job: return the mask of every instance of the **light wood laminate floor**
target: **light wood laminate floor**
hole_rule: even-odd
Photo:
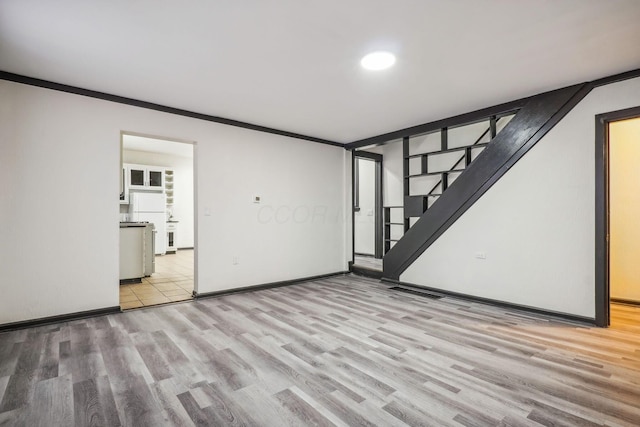
[[[382,259],[378,259],[371,257],[355,255],[354,258],[354,265],[357,266],[366,268],[379,271],[383,271],[382,264]]]
[[[452,298],[432,299],[396,291],[377,281],[353,276],[339,276],[292,286],[162,306],[0,334],[0,425],[42,426],[162,426],[167,425],[336,426],[540,426],[639,426],[640,420],[640,308],[614,305],[612,328],[600,329]]]

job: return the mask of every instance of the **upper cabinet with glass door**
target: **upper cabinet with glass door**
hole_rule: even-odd
[[[160,167],[144,165],[127,164],[125,165],[127,173],[129,189],[150,190],[164,191],[164,168]]]

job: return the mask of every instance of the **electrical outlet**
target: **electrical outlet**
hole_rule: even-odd
[[[232,264],[234,265],[238,265],[239,263],[239,261],[238,256],[234,256],[232,260]]]
[[[475,258],[480,259],[486,259],[486,253],[484,252],[476,252],[475,254]]]

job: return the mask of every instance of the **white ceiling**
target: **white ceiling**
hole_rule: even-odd
[[[193,148],[192,144],[158,139],[124,134],[122,138],[123,142],[123,147],[125,150],[144,151],[142,152],[156,153],[191,158],[193,157]]]
[[[194,0],[189,2],[146,0],[87,1],[83,0],[1,0],[0,5],[0,70],[267,126],[345,143],[580,82],[640,68],[640,0],[327,0],[319,1],[283,0]],[[368,52],[383,49],[397,53],[396,67],[382,72],[367,72],[359,67],[359,59]]]

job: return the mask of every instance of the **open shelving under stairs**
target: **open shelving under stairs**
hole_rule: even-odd
[[[388,253],[394,246],[428,209],[432,207],[464,171],[474,162],[515,115],[517,110],[479,120],[416,135],[410,135],[402,138],[403,180],[404,204],[383,206],[383,255]],[[366,267],[365,263],[356,259],[353,267]]]
[[[408,136],[402,139],[403,149],[403,175],[404,205],[383,206],[384,254],[388,252],[429,208],[433,205],[466,169],[486,148],[500,131],[505,127],[514,116],[515,112],[488,117],[484,120],[459,126],[441,129],[424,134]]]
[[[435,132],[403,138],[404,205],[403,222],[405,232],[430,208],[486,148],[496,136],[509,122],[514,116],[514,112],[501,116],[491,116],[484,120],[451,128],[443,128]],[[389,221],[391,226],[398,221]]]
[[[402,237],[404,233],[404,227],[405,225],[403,212],[405,208],[402,206],[383,206],[384,242],[384,248],[383,253],[386,254]]]

